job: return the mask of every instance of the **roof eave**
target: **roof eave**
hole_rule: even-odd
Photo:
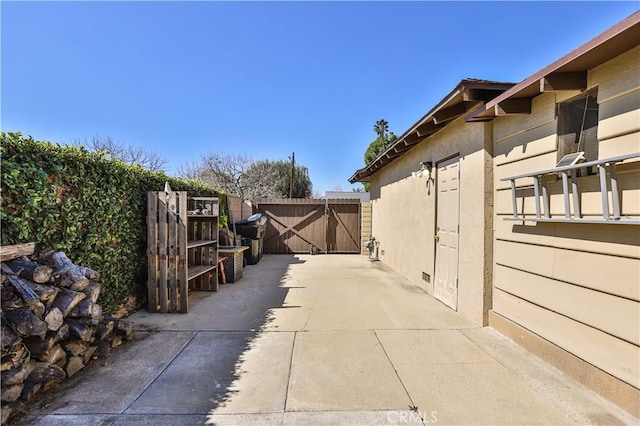
[[[433,135],[457,118],[465,114],[480,102],[485,102],[514,86],[514,83],[495,82],[471,79],[464,79],[446,96],[426,114],[406,131],[401,136],[366,167],[357,171],[349,178],[350,183],[370,181],[370,176],[412,148],[421,141]]]
[[[466,117],[466,121],[489,121],[503,114],[530,112],[530,103],[533,98],[544,92],[563,90],[583,90],[587,88],[587,72],[594,67],[603,63],[638,45],[640,38],[640,11],[632,15],[543,69],[524,80],[480,107]]]

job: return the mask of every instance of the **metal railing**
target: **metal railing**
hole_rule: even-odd
[[[504,219],[515,221],[556,222],[607,223],[630,224],[640,224],[640,218],[621,217],[620,192],[617,175],[616,165],[627,160],[640,157],[640,152],[560,167],[503,178],[500,181],[510,181],[511,188],[513,215]],[[594,166],[597,167],[600,185],[600,191],[602,202],[602,218],[583,218],[580,207],[580,196],[576,174],[576,170]],[[515,180],[529,177],[533,178],[533,185],[536,217],[523,215],[518,215]],[[546,175],[560,174],[562,179],[562,190],[564,202],[564,218],[551,216],[550,207],[550,198],[547,186]],[[611,210],[609,204],[609,191],[611,195]],[[573,200],[573,213],[571,209],[571,196]],[[571,191],[569,187],[569,181],[571,185]],[[540,202],[542,197],[542,207]]]

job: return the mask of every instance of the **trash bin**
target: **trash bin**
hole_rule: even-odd
[[[257,239],[241,238],[242,247],[243,246],[249,247],[249,249],[244,251],[244,257],[248,265],[253,265],[257,264],[260,260],[261,256],[260,244],[261,240]]]
[[[241,245],[249,247],[249,250],[245,250],[244,253],[246,263],[250,265],[255,265],[260,261],[262,254],[263,241],[267,222],[267,217],[259,213],[255,214],[235,223],[236,233],[241,236]]]
[[[255,214],[235,223],[236,233],[240,234],[242,237],[252,239],[259,239],[264,235],[267,219],[268,218],[260,213]]]

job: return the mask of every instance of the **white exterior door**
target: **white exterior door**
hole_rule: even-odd
[[[437,210],[435,239],[436,243],[435,275],[434,288],[434,296],[452,309],[457,310],[458,255],[459,213],[459,157],[455,157],[439,164],[437,168]]]

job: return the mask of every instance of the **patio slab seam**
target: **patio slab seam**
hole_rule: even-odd
[[[292,343],[290,359],[287,381],[287,386],[284,400],[283,413],[287,411],[287,407],[290,389],[291,387],[291,379],[293,367],[293,362],[296,342],[297,340],[298,331],[296,331],[293,336]]]
[[[191,332],[192,334],[188,340],[184,343],[180,349],[166,364],[162,369],[158,370],[157,374],[147,384],[138,394],[136,398],[129,402],[125,408],[118,414],[124,415],[148,389],[152,387],[153,385],[164,373],[173,363],[193,340],[199,332]],[[161,330],[161,332],[165,332],[165,330]]]
[[[389,355],[383,343],[380,339],[378,335],[374,329],[372,334],[374,334],[382,349],[398,380],[402,386],[405,392],[411,403],[410,410],[417,410],[417,407],[406,386]]]

